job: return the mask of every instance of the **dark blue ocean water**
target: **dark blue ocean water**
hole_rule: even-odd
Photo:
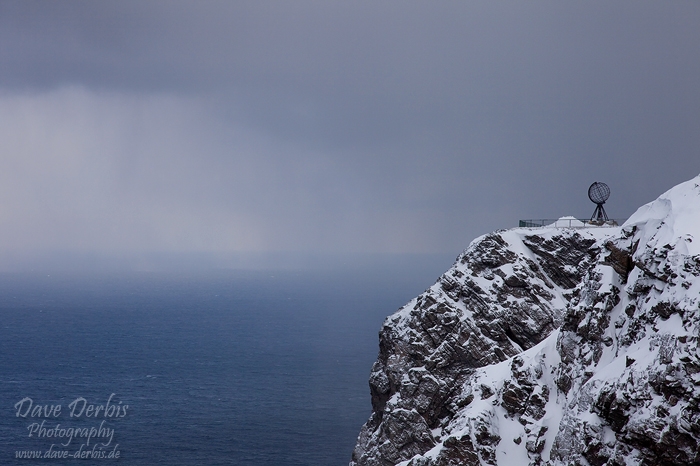
[[[183,273],[0,274],[0,464],[27,464],[310,465],[347,465],[359,430],[371,412],[367,377],[377,353],[377,332],[384,318],[432,283],[442,269],[442,262],[432,261],[432,267],[404,261],[393,266],[309,271],[247,271],[225,270]],[[45,460],[15,459],[15,450],[44,451],[67,440],[29,434],[32,423],[46,427],[75,428],[113,428],[113,442],[104,448],[95,438],[82,451],[120,452],[120,458]],[[95,406],[106,406],[111,394],[111,406],[129,406],[124,417],[70,417],[69,403],[81,397]],[[36,405],[62,405],[59,417],[18,417],[14,405],[27,396]],[[53,447],[74,454],[87,440],[75,437],[67,447]]]

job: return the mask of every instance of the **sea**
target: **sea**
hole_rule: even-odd
[[[439,256],[396,256],[348,265],[276,269],[272,266],[249,269],[197,267],[191,270],[98,270],[82,271],[39,270],[0,273],[0,465],[110,465],[324,465],[348,465],[359,430],[371,413],[368,377],[378,351],[378,332],[384,319],[432,284],[451,263],[453,257]]]

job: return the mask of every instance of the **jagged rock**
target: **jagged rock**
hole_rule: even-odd
[[[700,177],[680,185],[638,210],[622,227],[577,229],[516,229],[496,232],[476,239],[435,284],[386,320],[380,332],[380,352],[369,379],[373,413],[360,432],[351,466],[378,465],[427,466],[450,465],[700,465],[700,241],[693,242],[700,231]]]

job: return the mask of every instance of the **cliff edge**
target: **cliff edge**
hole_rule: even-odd
[[[700,176],[677,186],[641,208],[621,227],[568,229],[548,228],[520,228],[495,232],[475,239],[433,286],[385,320],[380,333],[380,350],[369,380],[373,413],[360,432],[350,466],[537,465],[700,465],[700,307]]]

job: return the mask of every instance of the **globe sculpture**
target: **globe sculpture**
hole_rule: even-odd
[[[610,188],[605,183],[599,182],[595,182],[588,188],[588,196],[591,201],[596,204],[596,208],[590,220],[601,224],[609,220],[604,208],[603,205],[608,199],[610,195]]]

